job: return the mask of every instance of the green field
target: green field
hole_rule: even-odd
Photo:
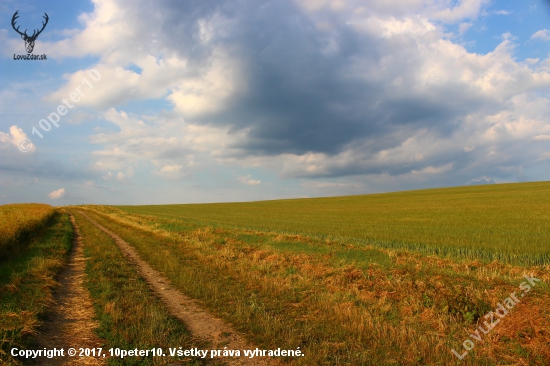
[[[508,263],[531,265],[550,264],[550,182],[506,184],[436,189],[367,195],[238,203],[132,206],[118,206],[122,211],[193,223],[226,226],[287,233],[297,233],[326,239],[372,244],[386,248],[405,248],[428,254],[447,255],[485,261],[497,260]]]

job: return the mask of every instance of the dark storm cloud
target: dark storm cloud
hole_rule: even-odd
[[[438,28],[423,15],[374,15],[376,9],[367,9],[370,15],[357,18],[345,11],[319,10],[311,13],[290,0],[262,1],[180,1],[162,0],[154,3],[120,0],[121,8],[127,8],[129,22],[141,36],[132,38],[124,47],[137,47],[139,56],[154,55],[158,62],[168,60],[174,55],[185,63],[168,89],[168,100],[175,104],[174,115],[183,116],[187,125],[207,125],[221,128],[219,149],[216,156],[245,162],[250,158],[257,158],[254,164],[281,162],[281,176],[313,178],[368,174],[399,175],[426,171],[430,174],[448,169],[477,177],[490,173],[497,177],[527,156],[527,152],[495,160],[493,155],[506,156],[507,145],[495,139],[507,138],[507,127],[479,139],[494,124],[506,124],[506,111],[517,119],[521,112],[520,101],[509,103],[513,97],[536,87],[532,71],[512,60],[512,43],[506,38],[495,52],[485,55],[472,54],[451,41],[443,28]],[[224,89],[227,80],[207,74],[221,64],[227,67],[227,76],[238,75],[237,87]],[[174,160],[191,152],[179,147],[163,151],[162,159]],[[137,141],[125,150],[135,155],[143,146]],[[539,159],[534,150],[528,159]],[[213,108],[203,106],[212,100]],[[526,144],[524,140],[517,140],[518,145]]]
[[[275,1],[189,1],[185,2],[165,1],[157,3],[168,15],[161,26],[162,35],[169,38],[175,48],[196,66],[207,65],[213,47],[221,44],[243,63],[247,87],[246,92],[233,97],[222,111],[193,118],[192,122],[231,126],[233,131],[248,128],[248,140],[237,147],[258,155],[275,155],[283,153],[302,154],[307,152],[338,153],[348,144],[358,139],[377,139],[404,127],[425,128],[447,135],[451,134],[461,117],[487,105],[488,101],[470,91],[463,85],[443,85],[438,88],[414,94],[409,90],[413,85],[413,76],[421,63],[416,41],[412,36],[400,35],[388,39],[359,33],[342,19],[332,14],[323,14],[333,29],[323,30],[316,26],[316,21],[293,2],[279,0]],[[206,44],[201,43],[199,20],[212,18],[216,15],[222,17],[229,25]],[[383,139],[386,144],[378,144],[377,149],[385,149],[397,146],[404,140]],[[393,58],[388,70],[381,71],[380,61],[385,57]],[[391,86],[391,81],[398,76],[402,78],[403,86]]]
[[[376,118],[376,105],[383,89],[382,84],[362,82],[347,75],[350,64],[357,59],[374,65],[379,53],[377,43],[371,39],[361,39],[344,24],[339,24],[337,30],[324,34],[315,28],[315,24],[290,2],[269,2],[249,15],[240,26],[239,32],[242,36],[239,43],[240,57],[245,66],[248,89],[246,94],[238,97],[230,103],[230,107],[219,115],[205,117],[220,123],[229,123],[236,128],[250,128],[248,143],[241,147],[259,154],[278,154],[283,153],[302,154],[309,151],[333,154],[355,138],[384,132],[389,127]],[[330,46],[330,36],[337,50],[323,50]]]

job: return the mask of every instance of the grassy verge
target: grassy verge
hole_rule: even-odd
[[[86,267],[87,278],[86,282],[92,298],[100,325],[96,333],[106,341],[105,350],[113,347],[123,349],[150,349],[160,347],[169,355],[168,347],[185,349],[195,347],[204,348],[204,344],[192,338],[189,332],[182,323],[168,314],[163,305],[151,292],[147,284],[140,278],[134,266],[130,264],[110,237],[95,227],[75,210],[71,210],[75,216],[84,244],[84,253],[87,258]],[[150,357],[130,357],[123,360],[116,358],[109,358],[109,365],[156,365],[173,364],[178,360],[181,364],[196,365],[202,364],[200,359],[169,357]]]
[[[55,276],[65,263],[71,244],[73,231],[67,214],[52,211],[53,217],[48,221],[48,225],[35,232],[32,239],[27,242],[20,239],[17,242],[18,246],[17,250],[11,251],[10,257],[4,259],[0,266],[0,364],[20,364],[9,355],[11,348],[27,349],[33,347],[33,337],[52,298],[52,291],[56,285]],[[43,224],[37,224],[40,228]]]
[[[304,236],[206,226],[140,215],[129,215],[117,210],[92,208],[88,212],[96,221],[115,232],[132,245],[158,270],[162,272],[184,293],[197,299],[248,335],[249,339],[266,349],[301,347],[307,357],[285,360],[298,365],[355,365],[428,364],[493,365],[505,360],[537,365],[550,363],[550,310],[546,305],[550,300],[548,267],[517,267],[495,263],[485,264],[480,261],[454,261],[404,252],[316,239]],[[511,293],[517,290],[524,273],[532,273],[545,282],[532,291],[503,323],[478,343],[468,357],[460,362],[451,352],[452,347],[460,351],[463,341],[484,322],[483,316]]]

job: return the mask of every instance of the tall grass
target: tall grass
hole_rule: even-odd
[[[9,257],[11,251],[16,250],[18,245],[24,243],[30,236],[44,227],[54,214],[54,208],[45,204],[9,204],[0,206],[0,261]]]
[[[385,248],[414,250],[426,254],[482,260],[487,263],[496,260],[507,263],[527,265],[542,265],[550,262],[550,182],[505,184],[437,189],[356,196],[235,203],[136,206],[117,206],[126,212],[176,220],[188,224],[245,228],[264,231],[274,231],[285,234],[301,234],[318,238],[358,244],[370,244]]]
[[[11,358],[10,350],[13,346],[22,349],[33,349],[36,333],[48,306],[51,304],[53,290],[57,284],[55,277],[64,264],[71,245],[73,232],[68,215],[53,211],[50,206],[42,205],[36,208],[29,205],[18,205],[7,210],[3,210],[4,219],[9,223],[20,222],[33,222],[24,227],[28,229],[32,227],[35,231],[32,239],[27,242],[21,240],[21,231],[11,229],[10,233],[18,233],[18,249],[0,263],[0,364],[5,365],[19,364],[19,360]],[[47,226],[41,229],[43,219],[51,214],[53,215]],[[33,212],[38,216],[30,220],[25,220],[25,216]],[[15,215],[16,219],[11,219],[11,215]],[[0,223],[5,227],[6,222]]]

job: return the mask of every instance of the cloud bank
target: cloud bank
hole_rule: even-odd
[[[314,183],[301,185],[313,189],[395,185],[402,188],[412,184],[455,185],[481,181],[521,180],[526,169],[544,170],[548,167],[550,126],[548,122],[550,75],[550,60],[528,59],[524,61],[515,58],[516,43],[513,34],[503,34],[497,47],[485,54],[471,53],[457,41],[485,13],[489,0],[444,1],[440,0],[381,1],[335,0],[194,1],[94,0],[95,10],[80,17],[83,29],[62,40],[48,44],[52,58],[97,57],[94,67],[103,77],[81,103],[94,110],[113,127],[93,134],[88,141],[96,147],[89,168],[103,175],[104,180],[128,182],[142,169],[161,179],[180,180],[212,167],[260,168],[276,174],[280,179],[306,179]],[[154,114],[135,114],[126,106],[130,101],[163,100],[164,109]],[[47,97],[57,101],[78,86],[87,69],[66,75],[66,83]],[[259,185],[261,181],[243,173],[237,180],[246,185]],[[532,40],[548,40],[547,28],[532,34]]]

